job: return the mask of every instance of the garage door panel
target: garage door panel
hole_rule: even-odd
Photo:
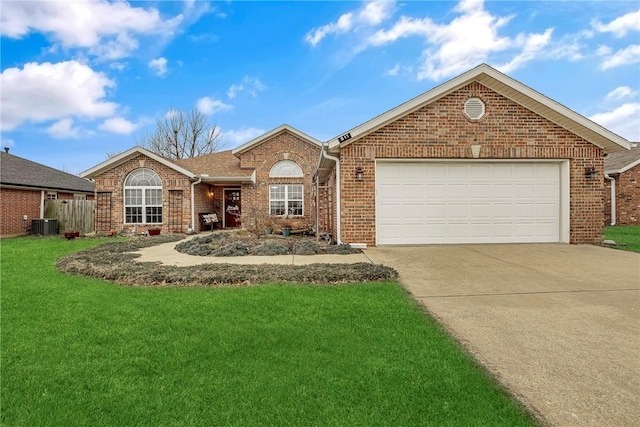
[[[378,244],[474,243],[555,242],[560,241],[560,163],[511,163],[505,162],[457,163],[388,163],[382,162],[377,165],[376,180],[376,220]]]
[[[435,184],[427,183],[423,185],[423,194],[425,198],[432,200],[446,197],[447,193],[447,187],[445,183],[439,184]]]

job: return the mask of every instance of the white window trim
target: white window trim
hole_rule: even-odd
[[[269,185],[269,215],[274,216],[281,216],[283,215],[272,214],[271,205],[273,201],[285,201],[285,209],[288,213],[289,209],[289,202],[295,201],[296,202],[301,201],[301,214],[290,214],[284,213],[286,217],[304,217],[304,184],[299,183],[287,184],[278,184],[274,183]],[[272,199],[271,194],[271,188],[275,186],[285,186],[285,195],[284,199]],[[289,199],[289,186],[301,186],[302,199]]]
[[[279,177],[296,178],[300,178],[304,176],[304,174],[300,166],[296,162],[291,160],[286,159],[277,162],[271,168],[269,173],[269,177]]]
[[[123,223],[129,225],[147,225],[162,224],[164,220],[164,212],[162,186],[132,186],[124,185],[123,202]],[[142,190],[142,205],[126,205],[126,194],[127,190],[132,190],[134,189],[138,189]],[[158,207],[162,208],[162,222],[147,222],[146,207]],[[127,222],[127,207],[142,207],[142,222]],[[146,190],[160,190],[161,192],[160,205],[147,205]],[[146,169],[154,173],[161,180],[158,174],[153,170],[146,168],[142,168],[132,171],[125,179],[125,184],[130,176],[141,169]]]

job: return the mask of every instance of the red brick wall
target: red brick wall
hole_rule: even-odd
[[[476,144],[482,145],[479,157],[499,159],[570,159],[570,243],[602,244],[603,232],[603,151],[599,148],[478,83],[474,82],[342,148],[340,155],[341,163],[341,193],[342,241],[364,243],[375,246],[375,159],[384,158],[472,158],[470,146]],[[473,95],[481,98],[486,106],[486,115],[478,121],[471,121],[463,113],[464,102]],[[594,167],[600,172],[596,178],[586,179],[584,172],[586,167]],[[355,181],[355,167],[363,167],[365,181]]]
[[[119,231],[123,229],[127,231],[135,227],[137,232],[145,231],[149,226],[138,224],[124,224],[124,182],[127,176],[136,169],[143,168],[151,169],[159,175],[162,181],[163,189],[163,224],[159,225],[164,232],[168,232],[169,208],[169,190],[183,190],[182,228],[186,230],[191,225],[190,204],[190,196],[191,190],[190,181],[188,177],[142,154],[111,169],[95,178],[96,192],[111,192],[111,223],[114,230]]]
[[[40,218],[40,212],[41,190],[26,190],[18,189],[0,188],[0,236],[4,237],[25,234],[27,234],[25,230],[25,224],[23,220],[23,214],[28,216],[27,226],[33,218]]]
[[[304,193],[303,216],[294,218],[290,222],[293,227],[311,227],[315,222],[315,198],[312,191],[313,187],[312,179],[316,169],[320,151],[320,147],[315,144],[310,143],[294,134],[284,130],[255,147],[243,153],[240,158],[242,167],[255,168],[256,174],[256,184],[243,184],[241,189],[242,193],[242,218],[243,226],[247,227],[254,222],[249,216],[257,216],[260,222],[267,218],[272,220],[277,228],[282,223],[281,218],[269,216],[269,184],[304,184]],[[288,159],[297,163],[303,171],[304,177],[300,178],[272,178],[268,176],[273,165],[284,159]]]
[[[616,181],[616,225],[640,225],[640,164],[620,174],[612,176]],[[611,183],[605,180],[605,190],[604,194],[605,200],[605,225],[611,224]]]

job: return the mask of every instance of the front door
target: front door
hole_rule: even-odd
[[[226,228],[236,228],[241,227],[241,193],[239,189],[224,189],[224,212],[225,210],[224,219],[225,219],[224,226]]]

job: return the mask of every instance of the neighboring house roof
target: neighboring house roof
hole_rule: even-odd
[[[0,152],[0,184],[4,186],[23,187],[38,189],[86,193],[94,193],[94,184],[87,180],[63,171],[58,170],[5,152]]]
[[[196,177],[194,173],[178,165],[174,162],[141,147],[136,146],[93,167],[81,173],[80,176],[86,178],[93,178],[116,166],[141,154],[146,156],[166,166],[192,178]]]
[[[604,164],[605,173],[610,174],[615,174],[622,173],[640,164],[640,143],[635,143],[630,150],[617,152],[609,154],[605,159]]]
[[[610,153],[630,148],[630,143],[625,139],[579,114],[506,75],[485,64],[482,64],[397,107],[374,118],[329,141],[329,149],[339,149],[381,128],[386,125],[423,107],[447,95],[476,80],[481,84],[588,141],[604,149],[606,153]]]
[[[240,159],[233,154],[231,150],[226,150],[196,157],[178,160],[174,163],[182,167],[192,171],[205,182],[249,182],[253,180],[254,169],[240,168]]]
[[[241,154],[262,143],[281,132],[286,130],[293,134],[310,143],[321,147],[322,143],[314,138],[288,125],[284,124],[248,142],[232,150],[232,153],[235,155]]]

